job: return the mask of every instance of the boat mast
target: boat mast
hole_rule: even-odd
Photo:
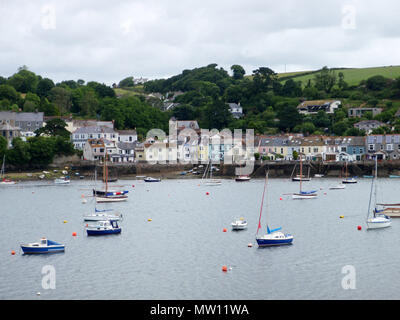
[[[376,212],[377,194],[377,155],[375,158],[375,178],[374,176],[375,182],[375,191],[374,208],[374,218],[376,214]]]
[[[300,194],[302,190],[302,155],[300,155]]]
[[[264,197],[265,199],[265,192],[267,183],[268,175],[268,171],[266,174],[264,186],[262,199],[261,204],[260,210],[259,221],[257,230],[256,235],[258,234],[259,230],[261,227],[261,219],[263,207]],[[268,220],[267,222],[267,227],[268,225]]]
[[[374,179],[370,179],[372,180],[371,183],[370,195],[368,207],[367,218],[367,220],[370,213],[371,205],[371,201],[373,189],[375,178]],[[374,212],[374,218],[375,216],[375,210]],[[376,172],[375,173],[376,175]]]

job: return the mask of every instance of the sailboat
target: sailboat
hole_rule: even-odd
[[[345,165],[345,178],[343,181],[342,179],[342,183],[348,184],[352,184],[357,183],[357,181],[354,177],[350,178],[348,176],[348,164],[346,160]]]
[[[300,169],[299,182],[300,180],[299,189],[299,193],[293,193],[292,196],[293,199],[313,199],[317,197],[317,190],[307,191],[303,191],[302,188],[302,179],[303,181],[302,174],[302,157],[300,154]]]
[[[104,158],[103,175],[105,183],[105,189],[103,190],[99,190],[93,189],[93,194],[95,197],[97,203],[106,202],[116,202],[127,201],[128,197],[127,194],[129,191],[124,190],[122,191],[108,190],[108,178],[107,157],[107,153],[106,151]]]
[[[207,186],[218,186],[222,184],[221,180],[217,179],[213,179],[212,176],[213,167],[212,166],[211,160],[210,160],[203,174],[202,179],[203,184]],[[209,178],[207,178],[207,177],[209,173]]]
[[[302,159],[300,155],[300,174],[299,174],[294,177],[293,178],[293,173],[295,170],[297,163],[296,163],[292,173],[292,181],[307,181],[311,181],[310,174],[310,166],[308,169],[308,174],[306,178],[302,173]]]
[[[235,181],[239,182],[243,182],[250,181],[250,179],[251,179],[249,175],[245,175],[241,173],[241,168],[242,168],[240,165],[239,170],[239,174],[240,175],[236,176]]]
[[[391,224],[391,218],[382,213],[385,210],[379,210],[377,207],[377,157],[375,157],[375,176],[373,180],[372,178],[371,186],[369,203],[368,208],[368,214],[366,222],[367,226],[367,229],[373,229],[389,227]],[[370,217],[370,212],[372,195],[374,187],[374,182],[375,184],[375,195],[374,200],[375,202],[373,211],[373,215],[374,216]]]
[[[267,233],[263,235],[258,235],[259,231],[261,228],[261,218],[262,214],[266,188],[268,179],[268,174],[267,172],[265,179],[263,194],[258,225],[256,236],[256,240],[259,247],[272,246],[292,244],[293,240],[293,236],[290,234],[286,234],[280,231],[282,229],[281,227],[271,230],[270,229],[267,220]]]
[[[1,185],[11,185],[16,183],[15,181],[8,179],[5,178],[5,156],[4,154],[3,161],[0,176],[1,179],[0,184]]]

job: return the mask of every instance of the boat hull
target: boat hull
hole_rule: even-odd
[[[328,189],[333,190],[345,189],[345,185],[341,184],[343,185],[338,184],[340,185],[333,186]]]
[[[357,180],[343,180],[342,183],[345,184],[352,184],[357,183]]]
[[[297,182],[301,181],[304,182],[311,181],[311,178],[306,178],[294,177],[293,176],[292,181],[296,181],[294,182],[299,181]]]
[[[53,253],[64,252],[65,250],[65,246],[63,245],[58,246],[40,247],[33,247],[26,245],[21,245],[21,248],[24,254],[44,254]]]
[[[317,198],[317,194],[293,194],[292,197],[292,199],[313,199]]]
[[[376,229],[389,227],[391,224],[391,219],[386,216],[382,216],[378,215],[378,216],[371,218],[366,221],[367,227],[367,229]]]
[[[121,232],[121,228],[115,228],[113,229],[86,229],[88,237],[89,236],[97,236],[115,234],[120,234]]]
[[[293,243],[293,236],[289,235],[286,235],[282,238],[278,238],[268,237],[268,236],[256,238],[257,243],[259,247],[276,246],[285,245],[289,245]]]
[[[233,223],[231,224],[232,230],[243,230],[247,228],[247,223],[245,224],[237,224]]]
[[[121,216],[103,215],[87,215],[85,216],[84,217],[84,221],[101,221],[108,220],[117,221],[121,221],[122,219],[122,217]]]
[[[128,197],[127,196],[113,197],[106,197],[96,196],[95,198],[97,203],[112,202],[118,202],[127,201]]]

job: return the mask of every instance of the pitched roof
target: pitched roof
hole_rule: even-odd
[[[72,133],[77,134],[83,133],[81,134],[100,133],[115,133],[114,129],[111,128],[106,126],[85,126],[77,129]]]

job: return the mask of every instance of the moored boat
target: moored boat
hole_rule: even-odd
[[[100,221],[95,225],[88,226],[86,229],[87,233],[88,236],[105,235],[113,234],[117,234],[121,233],[121,229],[118,225],[117,221],[112,220],[108,220],[106,221]]]
[[[338,184],[330,187],[329,188],[330,190],[345,189],[345,185],[341,183]]]
[[[231,223],[232,230],[242,230],[247,228],[247,221],[243,219],[245,218],[241,218],[239,219],[235,219],[235,221]]]
[[[101,221],[110,220],[121,221],[123,217],[123,215],[122,214],[117,212],[113,213],[105,213],[113,210],[97,210],[95,207],[95,212],[93,213],[88,214],[84,215],[84,221]]]
[[[0,174],[0,180],[1,178],[0,185],[12,185],[16,183],[16,182],[10,179],[6,179],[5,176],[5,156],[4,154],[3,159],[2,166]]]
[[[24,244],[20,245],[22,250],[24,254],[35,254],[54,253],[61,252],[65,251],[65,245],[49,240],[45,238],[42,238],[39,242]]]
[[[67,177],[59,177],[61,178],[56,178],[54,181],[55,184],[68,184],[70,183],[70,179]]]
[[[371,183],[370,197],[369,201],[368,210],[368,214],[366,222],[367,226],[367,229],[372,229],[385,228],[390,226],[391,224],[391,218],[384,214],[384,210],[380,209],[378,209],[377,198],[377,187],[376,183],[377,179],[377,157],[375,157],[375,174],[374,178]],[[375,184],[375,194],[374,198],[375,204],[374,202],[373,216],[369,217],[371,201],[373,191],[374,187],[374,182]]]
[[[159,182],[162,180],[160,179],[159,179],[151,177],[147,177],[143,179],[145,180],[143,181],[148,182]]]
[[[266,188],[268,177],[268,173],[266,175],[263,194],[258,225],[256,236],[256,240],[259,247],[277,246],[282,245],[287,245],[292,244],[293,240],[293,236],[290,234],[281,232],[281,227],[271,230],[270,229],[267,221],[267,233],[263,235],[258,235],[258,233],[261,228],[261,216],[262,216],[264,196]]]
[[[239,182],[243,182],[250,181],[251,178],[247,175],[240,175],[236,177],[235,180],[235,181]]]

